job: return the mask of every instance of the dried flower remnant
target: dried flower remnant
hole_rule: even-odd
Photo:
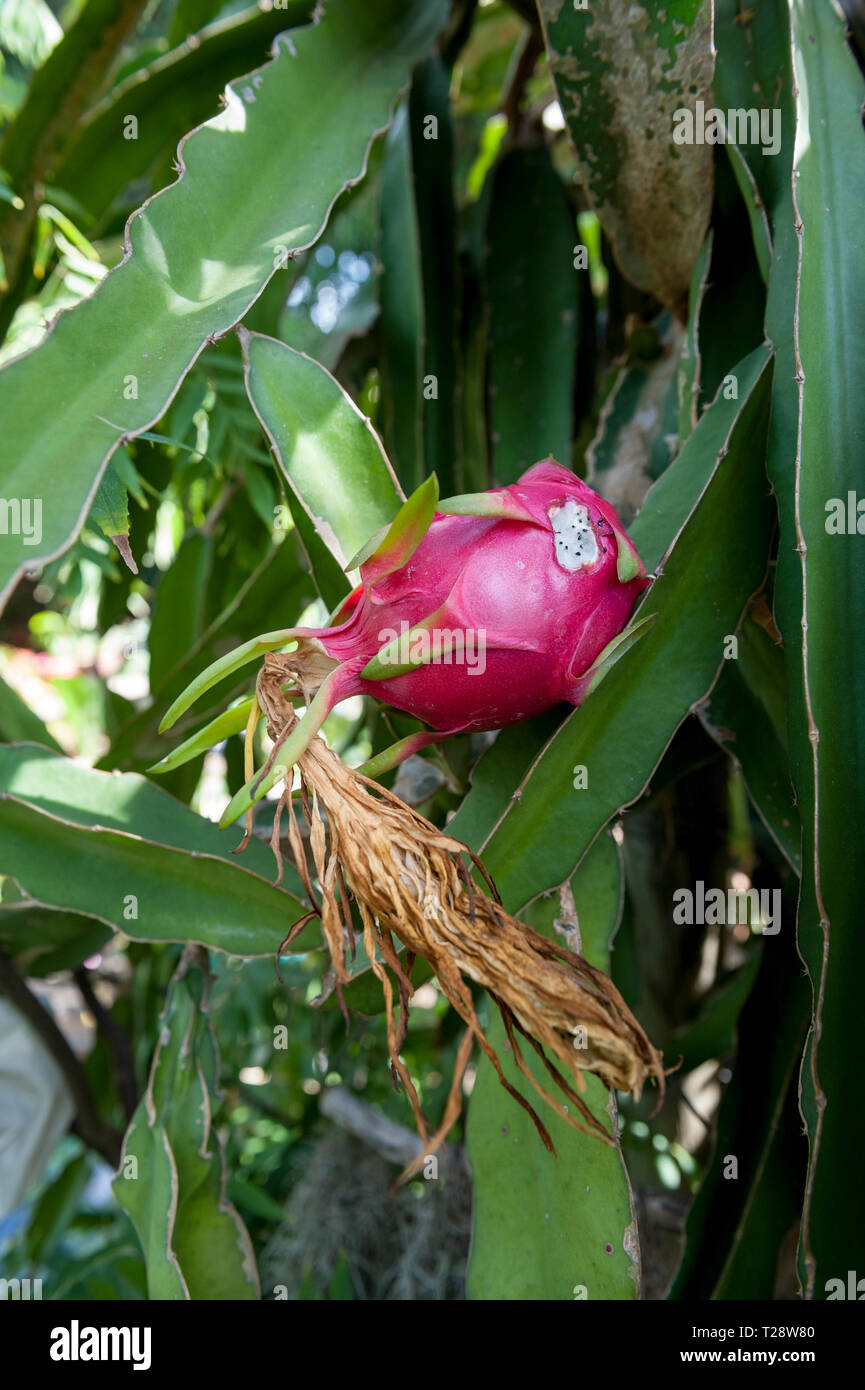
[[[320,916],[340,1001],[356,939],[350,902],[355,901],[367,956],[384,992],[391,1062],[411,1101],[425,1153],[438,1147],[459,1113],[462,1078],[476,1039],[508,1091],[530,1113],[548,1149],[553,1144],[537,1112],[506,1078],[477,1016],[471,988],[484,987],[501,1013],[516,1065],[540,1097],[568,1123],[612,1143],[614,1138],[581,1098],[587,1069],[611,1086],[639,1094],[648,1077],[664,1085],[662,1062],[610,980],[562,943],[548,940],[504,911],[479,859],[371,779],[422,747],[448,735],[504,727],[567,701],[580,706],[624,652],[645,633],[650,619],[628,620],[651,579],[614,509],[571,472],[547,458],[506,488],[440,501],[434,474],[406,501],[393,521],[366,544],[348,567],[359,567],[360,582],[324,628],[295,627],[264,634],[211,664],[172,705],[160,727],[169,728],[205,691],[252,659],[265,656],[254,697],[214,720],[157,765],[166,772],[226,736],[247,728],[246,783],[231,800],[220,824],[245,816],[249,841],[254,803],[283,781],[272,837],[278,859],[281,812],[288,809],[289,841],[313,909],[289,932],[288,946],[311,917]],[[466,1025],[442,1122],[432,1135],[400,1053],[406,1034],[412,963],[423,956]],[[337,702],[356,693],[370,694],[421,719],[433,728],[402,740],[357,771],[347,769],[316,734]],[[298,767],[314,871],[307,863],[291,790],[294,767]],[[253,734],[264,713],[273,748],[257,773],[252,759]],[[483,662],[452,664],[453,645],[483,634]],[[551,1080],[542,1086],[522,1055],[521,1037],[539,1054]],[[484,875],[489,893],[478,890],[465,857]],[[309,707],[299,721],[291,703],[302,699]]]
[[[461,1083],[475,1039],[494,1066],[502,1084],[530,1114],[546,1146],[554,1153],[551,1138],[536,1111],[504,1076],[499,1059],[482,1031],[470,985],[482,986],[500,1010],[515,1061],[540,1097],[571,1125],[610,1143],[614,1138],[584,1103],[582,1071],[591,1071],[612,1087],[640,1094],[647,1079],[655,1080],[663,1094],[664,1076],[661,1054],[652,1046],[611,980],[574,952],[516,920],[503,909],[480,861],[460,842],[438,829],[384,788],[346,765],[316,736],[299,755],[300,801],[309,822],[311,851],[319,887],[317,895],[309,874],[289,781],[277,807],[272,843],[278,856],[281,812],[288,811],[289,842],[315,912],[299,919],[283,944],[285,950],[312,915],[320,916],[338,989],[350,981],[347,958],[354,941],[349,899],[355,899],[363,925],[364,949],[384,992],[390,1060],[410,1100],[426,1155],[442,1143],[461,1110]],[[448,1001],[466,1024],[441,1125],[432,1134],[409,1074],[400,1056],[406,1033],[413,960],[420,955],[429,962]],[[271,761],[298,723],[282,687],[299,676],[290,655],[267,655],[257,683],[257,701],[274,744]],[[549,1090],[537,1081],[521,1052],[521,1036],[540,1055],[550,1076]],[[477,890],[465,856],[484,874],[490,894]],[[402,1176],[404,1181],[422,1166],[423,1154]]]

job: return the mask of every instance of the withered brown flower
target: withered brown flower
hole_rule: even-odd
[[[344,764],[320,737],[314,737],[300,756],[301,803],[309,824],[309,840],[319,891],[314,888],[294,810],[290,776],[276,811],[272,841],[278,859],[281,813],[287,808],[289,844],[314,910],[296,922],[281,949],[290,944],[313,915],[320,917],[339,993],[350,977],[347,960],[355,938],[349,902],[353,896],[362,921],[364,950],[383,988],[390,1058],[410,1101],[426,1155],[435,1151],[453,1125],[461,1109],[461,1084],[475,1039],[492,1063],[504,1088],[529,1112],[546,1147],[555,1153],[547,1130],[535,1110],[504,1076],[499,1059],[482,1031],[470,984],[483,987],[500,1011],[516,1064],[541,1098],[574,1127],[612,1144],[614,1137],[583,1101],[584,1071],[594,1072],[609,1086],[639,1095],[648,1077],[664,1088],[663,1062],[610,979],[569,948],[547,938],[505,912],[480,860],[467,847],[426,820],[392,793]],[[429,962],[447,999],[467,1025],[459,1051],[441,1125],[432,1134],[401,1053],[406,1034],[413,962],[419,955]],[[257,681],[257,701],[274,744],[263,778],[297,720],[293,707],[282,691],[287,681],[306,684],[295,654],[266,656]],[[521,1053],[520,1036],[541,1056],[552,1083],[569,1104],[539,1083]],[[490,892],[482,892],[473,881],[467,860],[479,870]],[[423,1154],[401,1177],[406,1180],[423,1164]]]

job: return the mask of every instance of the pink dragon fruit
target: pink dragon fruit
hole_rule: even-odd
[[[395,569],[388,541],[360,566],[361,583],[345,603],[338,626],[297,630],[298,638],[314,641],[341,666],[341,676],[331,689],[334,700],[367,692],[423,720],[442,735],[497,728],[530,718],[565,700],[579,706],[586,695],[595,661],[626,625],[636,601],[650,580],[613,507],[569,471],[549,459],[530,468],[517,482],[501,490],[444,503],[409,558]]]
[[[263,636],[239,650],[231,666],[296,640],[297,648],[285,657],[287,669],[313,702],[264,781],[256,781],[256,800],[294,762],[335,704],[353,694],[370,694],[425,721],[435,732],[412,735],[374,761],[377,774],[426,744],[454,733],[494,729],[528,719],[564,701],[579,705],[637,631],[626,627],[636,600],[651,581],[614,508],[568,470],[550,459],[532,466],[514,485],[439,502],[434,476],[412,495],[385,534],[374,537],[348,568],[360,567],[360,583],[325,627],[288,629]],[[195,684],[200,693],[228,670],[219,662]],[[162,723],[166,728],[181,710],[177,704]]]

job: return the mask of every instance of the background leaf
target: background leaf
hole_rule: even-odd
[[[613,0],[596,0],[589,9],[577,9],[558,0],[538,0],[547,50],[561,105],[576,151],[581,178],[626,277],[639,288],[650,291],[681,318],[686,316],[689,281],[709,221],[712,185],[712,149],[699,143],[673,145],[675,113],[682,108],[693,112],[697,99],[710,99],[712,78],[711,7],[702,0],[678,0],[661,8],[644,4],[629,6],[627,24]]]
[[[115,777],[85,769],[34,746],[0,747],[4,792],[0,802],[0,819],[4,832],[4,868],[37,903],[97,918],[136,939],[156,941],[196,941],[239,955],[268,955],[275,951],[291,923],[301,914],[299,896],[276,888],[253,870],[275,877],[273,857],[263,844],[252,840],[247,867],[231,856],[232,840],[142,777],[130,773]]]
[[[639,1286],[639,1249],[628,1181],[619,1148],[572,1129],[562,1118],[545,1110],[543,1118],[558,1153],[555,1158],[545,1150],[530,1118],[503,1089],[488,1058],[481,1056],[471,1100],[468,1127],[468,1148],[475,1184],[474,1236],[468,1278],[468,1296],[475,1300],[636,1299]],[[585,958],[600,969],[609,970],[609,943],[619,919],[622,893],[621,864],[613,839],[602,835],[571,882]],[[488,1037],[503,1064],[504,1073],[528,1100],[535,1094],[510,1057],[504,1027],[491,1005]],[[540,901],[522,916],[536,928],[555,939],[553,920],[563,911],[557,895]],[[595,1076],[587,1076],[584,1100],[607,1127],[613,1095]],[[540,1060],[526,1047],[527,1062],[541,1084],[550,1084]]]
[[[258,1276],[248,1232],[225,1194],[225,1170],[221,1144],[210,1123],[218,1066],[215,1038],[207,1016],[207,975],[200,962],[188,957],[181,965],[169,991],[147,1089],[127,1132],[119,1174],[112,1185],[116,1196],[133,1221],[146,1259],[149,1298],[251,1299],[260,1297]]]
[[[487,288],[490,311],[490,406],[494,478],[497,485],[511,484],[536,461],[550,456],[570,466],[579,309],[578,278],[587,272],[573,268],[576,222],[545,148],[510,151],[494,170],[488,222]],[[544,228],[542,250],[538,243],[538,229]]]
[[[293,0],[263,12],[252,6],[204,28],[194,42],[185,41],[128,74],[88,112],[72,133],[55,177],[98,228],[119,202],[124,212],[138,203],[126,190],[146,178],[148,190],[173,181],[173,162],[178,142],[189,130],[215,112],[224,86],[241,72],[249,72],[267,60],[276,35],[308,21],[313,10],[309,0]],[[137,121],[136,139],[125,139],[124,118],[131,116]]]
[[[845,827],[862,819],[863,797],[860,750],[865,744],[865,715],[857,692],[863,679],[862,654],[850,637],[847,615],[863,611],[865,574],[857,559],[858,535],[830,533],[828,504],[857,489],[865,427],[861,355],[852,348],[865,307],[861,270],[863,230],[851,213],[863,194],[862,78],[844,41],[843,23],[833,7],[798,0],[791,10],[795,43],[795,156],[788,143],[783,158],[793,161],[793,196],[784,191],[775,210],[776,235],[767,327],[781,345],[769,459],[773,485],[779,497],[780,536],[776,607],[787,660],[792,771],[803,825],[803,876],[797,941],[813,985],[815,1010],[801,1075],[801,1103],[811,1146],[800,1249],[800,1277],[807,1296],[824,1296],[826,1281],[855,1266],[853,1231],[862,1227],[865,1199],[860,1186],[850,1189],[843,1222],[837,1220],[838,1196],[854,1161],[846,1098],[856,1092],[856,1058],[848,1043],[860,1013],[856,982],[863,969],[857,886],[845,847]],[[845,234],[825,236],[827,206]]]
[[[391,522],[402,500],[399,487],[374,431],[350,398],[317,362],[274,340],[244,333],[242,339],[247,367],[247,387],[254,406],[268,434],[283,473],[318,534],[343,568],[379,528]]]
[[[48,496],[40,557],[58,554],[74,532],[107,458],[122,441],[148,429],[159,417],[207,339],[224,332],[244,314],[289,252],[315,241],[342,186],[362,176],[373,134],[387,125],[393,100],[411,65],[430,45],[443,16],[441,0],[417,0],[407,8],[389,3],[372,11],[358,0],[346,0],[336,13],[299,33],[266,68],[231,89],[226,110],[183,141],[184,177],[137,215],[128,228],[131,254],[93,297],[61,320],[40,347],[0,372],[0,398],[10,449],[0,481],[5,496]],[[3,546],[2,581],[6,594],[25,560],[21,540]],[[333,100],[320,110],[313,97],[336,69],[343,75]],[[210,225],[207,263],[200,261],[201,221]],[[314,109],[315,140],[308,139],[305,122]],[[51,424],[59,411],[66,422],[62,434]],[[272,130],[281,129],[286,138],[274,142]],[[99,344],[95,356],[83,344]],[[29,566],[40,556],[26,555]]]
[[[381,190],[381,248],[383,267],[380,285],[383,337],[382,385],[384,398],[383,429],[388,452],[409,492],[421,484],[424,476],[423,451],[423,396],[425,319],[418,219],[412,180],[412,151],[407,104],[400,107],[388,135]]]

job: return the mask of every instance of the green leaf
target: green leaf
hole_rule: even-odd
[[[271,338],[241,330],[248,395],[268,436],[280,469],[322,541],[341,566],[347,569],[349,560],[376,529],[389,522],[402,499],[400,489],[373,428],[341,386],[320,364]]]
[[[450,74],[438,54],[417,65],[410,90],[408,115],[412,153],[412,166],[424,296],[423,441],[426,474],[436,473],[444,492],[454,491],[459,385],[457,351],[460,302],[456,214],[453,187],[454,136],[449,102]]]
[[[260,1289],[253,1250],[247,1231],[225,1192],[226,1173],[222,1147],[210,1121],[217,1097],[218,1053],[208,1014],[206,959],[185,955],[172,982],[160,1022],[148,1086],[127,1131],[119,1172],[112,1186],[116,1199],[130,1216],[139,1236],[147,1267],[149,1297],[221,1300],[260,1298]]]
[[[539,0],[539,11],[558,96],[576,152],[582,184],[613,246],[624,274],[637,287],[651,292],[683,320],[687,313],[688,283],[709,222],[712,198],[712,149],[704,144],[675,142],[677,111],[694,112],[697,99],[710,105],[713,68],[711,5],[700,0],[676,0],[661,7],[648,3],[630,5],[626,24],[615,0],[593,0],[591,7],[577,9],[561,0]]]
[[[0,44],[26,67],[35,68],[42,64],[62,38],[62,29],[48,4],[43,0],[2,0],[0,7]]]
[[[378,220],[383,156],[383,143],[378,141],[371,152],[367,175],[360,184],[348,189],[335,203],[323,238],[333,257],[331,264],[323,264],[316,253],[303,255],[296,263],[297,276],[287,297],[282,289],[272,321],[254,311],[250,316],[247,327],[274,337],[317,361],[333,373],[350,341],[365,335],[378,317],[376,250],[379,238]]]
[[[721,675],[706,701],[697,711],[706,730],[741,768],[749,795],[771,835],[794,870],[801,874],[801,825],[790,776],[786,749],[760,699],[749,686],[737,659],[725,661]]]
[[[178,142],[193,126],[208,119],[218,107],[220,95],[228,82],[266,62],[276,35],[308,21],[314,8],[309,0],[289,0],[285,7],[262,11],[253,6],[205,28],[193,42],[187,42],[130,73],[92,108],[72,133],[54,180],[100,226],[118,199],[125,211],[131,204],[132,191],[123,197],[125,189],[139,189],[141,179],[149,192],[155,182],[166,183],[172,181],[172,163]],[[126,138],[133,128],[138,138]],[[126,119],[134,117],[134,128]]]
[[[117,536],[129,536],[128,496],[126,488],[114,468],[113,464],[109,463],[96,490],[90,510],[90,521],[99,527],[103,534],[112,539]]]
[[[739,643],[739,659],[742,676],[751,693],[760,701],[770,722],[773,734],[786,752],[788,745],[788,716],[785,659],[778,631],[769,632],[750,612],[742,625]],[[754,608],[754,615],[759,614],[759,599]]]
[[[168,42],[172,48],[189,36],[196,33],[218,14],[223,5],[223,0],[177,0],[168,35]]]
[[[69,1299],[139,1301],[147,1297],[145,1265],[131,1232],[128,1239],[110,1240],[88,1258],[70,1256],[59,1266],[57,1283],[53,1287],[54,1298],[58,1301]]]
[[[4,546],[0,582],[5,596],[23,568],[63,551],[80,522],[106,460],[123,441],[152,427],[207,341],[229,330],[244,314],[291,252],[314,243],[341,188],[363,174],[372,138],[389,122],[392,103],[412,64],[430,47],[443,17],[443,0],[384,1],[373,10],[362,0],[344,0],[340,7],[281,43],[277,58],[249,79],[229,87],[225,111],[187,136],[182,146],[183,176],[138,213],[126,231],[131,251],[91,297],[60,318],[37,349],[7,365],[0,375],[0,410],[4,419],[7,463],[0,473],[0,492],[7,497],[51,496],[39,555],[12,536]],[[206,256],[202,259],[202,228],[206,225]]]
[[[785,150],[795,124],[791,105],[789,0],[769,0],[743,7],[739,0],[714,0],[714,38],[717,54],[714,82],[715,104],[725,111],[732,109],[781,109],[782,156],[765,155],[761,145],[749,145],[742,148],[726,145],[732,159],[734,150],[741,158],[733,160],[735,173],[747,205],[755,241],[764,236],[762,229],[755,229],[750,197],[745,191],[738,163],[746,163],[764,209],[774,218],[781,199],[790,200],[790,161]]]
[[[74,969],[101,949],[111,936],[109,928],[90,917],[46,909],[26,899],[16,906],[0,908],[0,941],[3,951],[15,960],[20,971],[32,978],[40,978],[62,970]]]
[[[850,868],[851,828],[865,821],[865,789],[860,751],[865,745],[865,657],[851,625],[865,609],[865,570],[861,558],[861,538],[846,521],[848,494],[861,492],[865,425],[865,368],[859,342],[865,309],[865,231],[860,213],[865,192],[865,147],[861,123],[863,81],[845,41],[843,19],[833,6],[798,0],[792,10],[795,69],[795,123],[779,161],[793,177],[774,208],[775,246],[766,326],[780,353],[768,462],[781,516],[775,608],[787,659],[792,774],[803,826],[803,870],[797,945],[808,970],[814,994],[814,1015],[801,1073],[801,1106],[811,1146],[798,1265],[805,1297],[826,1296],[826,1282],[857,1266],[859,1232],[865,1224],[865,1189],[856,1176],[860,1159],[849,1107],[861,1084],[856,1038],[861,1016],[861,980],[865,966],[858,877]],[[844,516],[844,529],[837,531],[832,516]]]
[[[561,711],[554,710],[528,722],[503,729],[497,733],[494,744],[482,755],[472,773],[470,792],[462,802],[456,816],[449,824],[449,831],[476,851],[486,841],[500,818],[503,810],[511,797],[520,795],[519,789],[536,759],[562,723]]]
[[[759,972],[738,1020],[737,1034],[738,1051],[730,1083],[724,1089],[718,1119],[718,1134],[712,1161],[688,1218],[686,1252],[672,1292],[673,1298],[770,1300],[774,1295],[779,1253],[798,1212],[806,1157],[799,1124],[789,1133],[788,1098],[795,1077],[808,1011],[808,991],[792,936],[793,898],[786,901],[780,935],[764,938],[758,948]],[[730,1053],[716,1052],[719,1061]]]
[[[679,425],[679,443],[684,443],[698,423],[701,380],[700,365],[700,316],[707,285],[709,267],[711,259],[713,234],[710,230],[695,264],[690,287],[687,330],[682,345],[678,377]]]
[[[606,645],[582,679],[586,681],[585,691],[587,695],[594,692],[615,664],[642,638],[646,636],[648,627],[657,617],[657,613],[650,613],[632,622]],[[618,577],[622,582],[633,577],[631,573],[623,576],[620,571]],[[635,564],[633,574],[638,572]]]
[[[44,195],[44,184],[52,182],[65,146],[87,106],[94,100],[121,46],[134,33],[147,0],[85,0],[70,28],[32,77],[24,104],[4,134],[0,150],[0,164],[15,191],[22,196],[23,208],[0,207],[0,259],[9,282],[14,286],[27,267],[37,209]]]
[[[301,502],[289,490],[286,494],[289,511],[316,590],[328,611],[333,612],[338,609],[349,595],[350,586],[343,568],[323,539]]]
[[[150,508],[138,469],[132,461],[128,449],[116,449],[110,464],[129,494],[134,497],[142,512],[147,512]]]
[[[161,774],[169,772],[202,754],[226,738],[244,732],[247,727],[255,696],[250,696],[220,714],[161,759],[146,771]]]
[[[57,752],[63,751],[38,717],[7,682],[0,676],[0,737],[5,742],[26,741],[37,742]]]
[[[698,414],[725,383],[726,374],[735,371],[736,363],[747,353],[763,344],[766,338],[763,320],[766,286],[752,241],[753,237],[748,221],[747,207],[740,194],[729,159],[721,159],[716,166],[716,191],[710,256],[706,288],[701,300],[697,328],[700,368],[697,402]]]
[[[83,1192],[91,1175],[91,1164],[89,1155],[80,1153],[64,1166],[57,1178],[42,1193],[29,1220],[23,1247],[24,1259],[35,1267],[43,1266],[49,1259],[65,1232],[80,1205]]]
[[[649,567],[661,567],[661,575],[636,611],[638,620],[658,613],[651,631],[612,669],[599,692],[571,714],[535,760],[483,847],[483,857],[509,911],[571,874],[602,826],[621,808],[639,797],[680,722],[713,685],[723,657],[724,638],[737,629],[746,602],[761,582],[766,568],[771,514],[767,480],[760,463],[772,373],[772,360],[764,350],[749,370],[751,392],[734,403],[720,399],[708,410],[680,455],[652,489],[631,534]],[[458,838],[471,812],[471,793],[448,830]],[[587,768],[587,787],[575,790],[575,768]]]
[[[181,716],[188,709],[205,693],[228,676],[239,670],[245,665],[268,652],[276,651],[292,642],[295,629],[289,628],[250,639],[214,662],[196,676],[172,704],[159,725],[160,732],[170,729]]]
[[[643,507],[630,527],[631,537],[650,573],[659,566],[698,502],[721,460],[725,459],[730,435],[752,395],[765,392],[767,369],[771,362],[771,351],[761,346],[747,355],[733,371],[735,395],[720,392],[711,407],[707,409],[673,465],[660,477],[648,493]]]
[[[162,689],[175,670],[186,663],[189,651],[194,647],[204,630],[208,582],[214,560],[214,544],[212,536],[194,532],[185,538],[171,565],[157,585],[148,641],[150,660],[149,676],[151,689],[155,691]]]
[[[767,213],[755,179],[750,167],[738,146],[728,142],[725,147],[740,191],[746,206],[751,229],[755,253],[764,284],[768,282],[772,250],[771,234]]]
[[[285,875],[290,891],[272,886],[276,866],[268,847],[253,838],[242,861],[233,857],[231,838],[135,773],[112,776],[87,769],[32,745],[0,748],[0,827],[4,836],[4,869],[37,904],[94,918],[139,941],[195,941],[242,957],[273,954],[293,921],[302,914],[302,889],[288,865]]]
[[[497,484],[512,484],[535,462],[551,456],[567,467],[571,465],[574,381],[576,365],[579,306],[578,277],[588,271],[573,268],[576,219],[545,147],[511,150],[495,168],[488,217],[487,293],[490,319],[490,401],[493,471]]]
[[[130,716],[115,734],[111,749],[99,766],[136,770],[165,754],[167,744],[156,732],[167,701],[183,690],[192,673],[213,660],[218,653],[229,652],[251,631],[256,631],[282,607],[287,616],[300,614],[314,595],[310,577],[298,568],[286,567],[286,547],[274,546],[266,551],[260,563],[251,571],[237,574],[236,586],[222,584],[223,565],[210,570],[210,590],[217,589],[207,607],[217,609],[216,615],[173,667],[166,661],[167,672],[163,683],[156,684],[151,668],[151,706]],[[191,729],[213,718],[215,709],[205,709],[191,715],[176,732],[189,735]],[[163,609],[166,630],[170,624],[170,609],[160,598],[157,589],[156,610]],[[223,706],[239,692],[231,688],[220,701]],[[163,577],[162,584],[168,580],[170,571]]]
[[[127,566],[135,575],[139,572],[132,554],[128,539],[130,526],[127,489],[114,467],[113,463],[109,463],[96,490],[89,513],[89,521],[98,526],[107,537],[113,541]]]
[[[472,1300],[631,1300],[639,1295],[639,1260],[636,1230],[628,1180],[619,1148],[572,1129],[558,1116],[544,1109],[543,1119],[556,1146],[557,1158],[545,1150],[530,1118],[501,1087],[491,1062],[481,1056],[469,1109],[467,1142],[474,1183],[474,1226],[467,1289]],[[622,897],[621,863],[611,836],[599,838],[571,883],[585,957],[599,969],[609,970],[609,942],[619,920]],[[505,1049],[507,1038],[497,1013],[487,1030],[509,1080],[529,1099],[535,1094]],[[557,896],[541,900],[521,915],[537,929],[554,938],[553,918],[563,913]],[[588,1075],[584,1099],[607,1125],[612,1094],[596,1077]],[[539,1082],[550,1084],[540,1061],[528,1047],[523,1050]]]
[[[331,1277],[328,1292],[328,1301],[354,1301],[355,1297],[348,1261],[346,1255],[342,1253]]]
[[[735,1050],[737,1030],[739,1018],[753,988],[761,959],[761,952],[759,946],[751,945],[747,960],[731,978],[713,990],[711,994],[701,1005],[697,1017],[673,1037],[667,1049],[670,1059],[678,1065],[679,1072],[684,1076],[709,1060],[723,1058]]]
[[[227,1189],[229,1198],[237,1207],[253,1216],[263,1219],[272,1223],[281,1224],[287,1219],[287,1213],[283,1206],[265,1190],[248,1181],[235,1176],[229,1179]]]
[[[29,192],[33,182],[55,172],[58,156],[85,107],[92,99],[122,43],[134,31],[147,0],[86,0],[66,35],[58,34],[59,42],[31,80],[25,103],[5,132],[0,149],[0,162],[12,185],[20,192]]]
[[[147,1271],[148,1297],[152,1300],[187,1300],[190,1294],[179,1265],[172,1243],[175,1214],[179,1196],[179,1183],[177,1166],[163,1126],[147,1127],[145,1116],[144,1123],[133,1124],[126,1133],[120,1175],[114,1179],[112,1190],[118,1203],[129,1215],[139,1239]],[[127,1163],[133,1177],[127,1178],[122,1175]]]
[[[487,377],[488,319],[480,252],[472,256],[465,256],[462,262],[463,311],[461,321],[461,342],[459,346],[462,365],[459,432],[459,452],[454,484],[461,489],[486,490],[491,484],[487,419]]]
[[[406,488],[414,489],[424,477],[423,438],[423,390],[425,323],[418,219],[412,180],[412,156],[407,103],[400,107],[388,134],[381,186],[381,250],[382,270],[379,286],[382,320],[382,370],[383,434],[388,451]]]

